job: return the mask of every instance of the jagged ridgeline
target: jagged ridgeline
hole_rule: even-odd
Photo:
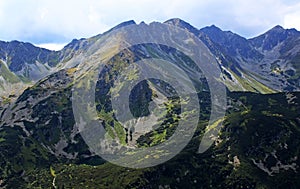
[[[249,91],[263,93],[271,93],[283,91],[295,91],[299,90],[300,83],[299,76],[300,32],[294,29],[285,29],[280,26],[276,26],[265,33],[251,39],[247,39],[230,31],[223,31],[214,25],[200,29],[194,27],[180,19],[171,19],[164,23],[182,28],[190,32],[199,38],[209,49],[217,59],[222,71],[224,75],[224,82],[230,91]],[[101,34],[90,38],[75,39],[59,51],[52,51],[45,49],[36,47],[29,43],[15,41],[9,42],[0,42],[0,95],[6,97],[4,100],[11,94],[18,95],[27,87],[44,77],[65,67],[68,62],[94,44],[97,40],[104,35]],[[121,27],[136,24],[133,20],[121,24],[105,33],[110,32]],[[8,98],[13,100],[13,97]]]

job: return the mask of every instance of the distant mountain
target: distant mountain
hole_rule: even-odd
[[[255,48],[259,49],[262,51],[269,51],[281,43],[286,41],[290,42],[291,39],[299,38],[300,36],[300,32],[295,29],[285,29],[281,26],[278,25],[276,26],[265,33],[257,37],[253,38],[249,40]]]
[[[269,92],[257,88],[261,84],[274,91],[299,91],[300,87],[299,82],[300,82],[299,73],[299,58],[300,50],[299,46],[300,38],[300,32],[294,29],[290,29],[286,30],[279,26],[275,27],[263,34],[255,38],[250,39],[246,39],[229,31],[230,32],[223,31],[215,26],[212,26],[201,29],[200,31],[204,32],[212,41],[220,46],[220,51],[228,55],[235,60],[235,64],[239,64],[240,72],[244,75],[237,80],[243,79],[241,83],[250,79],[251,80],[257,82],[256,84],[247,83],[248,87],[243,86],[244,89],[252,91],[252,88],[259,92]]]
[[[229,31],[223,31],[214,25],[199,30],[180,19],[172,19],[165,22],[188,30],[200,38],[204,42],[219,61],[224,75],[224,81],[230,91],[250,91],[262,93],[271,93],[277,91],[299,91],[300,84],[299,71],[299,57],[300,51],[299,47],[300,37],[300,32],[294,29],[288,29],[286,30],[279,26],[277,26],[264,34],[252,39],[247,39]]]
[[[61,69],[58,65],[59,63],[62,64],[70,60],[74,56],[88,46],[88,41],[97,37],[95,37],[88,40],[84,39],[79,40],[75,39],[67,45],[60,51],[52,51],[42,48],[37,47],[31,44],[17,41],[5,42],[0,41],[0,96],[3,95],[7,96],[10,94],[14,95],[19,94],[27,87],[32,85],[39,80]]]
[[[300,32],[294,29],[285,29],[280,26],[275,26],[275,27],[263,34],[257,37],[253,38],[249,40],[256,49],[261,52],[264,56],[263,60],[259,62],[255,69],[258,74],[265,77],[266,82],[265,83],[272,88],[276,88],[280,91],[298,91],[300,86],[300,76],[299,72],[300,58]],[[273,80],[276,82],[269,82]]]
[[[247,39],[240,36],[229,31],[223,31],[217,27],[213,25],[209,27],[206,27],[200,30],[202,32],[209,36],[210,39],[214,42],[218,44],[222,47],[226,54],[230,55],[232,57],[240,57],[246,60],[250,59],[254,59],[259,60],[263,58],[263,55],[255,49],[253,47],[249,41]]]
[[[0,60],[11,72],[20,77],[21,80],[37,80],[42,78],[48,71],[52,67],[57,63],[58,53],[53,51],[33,46],[33,44],[16,41],[10,42],[0,42]]]
[[[224,81],[230,91],[250,91],[264,93],[268,93],[278,91],[298,91],[300,81],[299,77],[300,37],[300,32],[294,29],[285,29],[280,26],[276,26],[262,35],[251,39],[247,39],[229,31],[223,31],[219,28],[213,25],[199,30],[183,20],[177,19],[170,19],[164,23],[169,24],[186,29],[201,39],[209,48],[219,61],[224,75]],[[52,51],[45,49],[36,47],[29,43],[25,43],[16,41],[8,42],[0,42],[0,86],[2,90],[1,94],[8,95],[17,91],[22,91],[26,87],[46,76],[65,67],[71,67],[75,66],[68,63],[75,56],[83,52],[102,36],[101,34],[94,37],[79,40],[75,39],[67,45],[60,51]],[[111,30],[132,24],[137,24],[133,21],[129,21],[121,24]]]

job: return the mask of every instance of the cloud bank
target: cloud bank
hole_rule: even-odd
[[[72,38],[80,38],[89,37],[101,33],[118,24],[124,21],[133,19],[137,22],[145,21],[147,23],[154,21],[164,21],[171,18],[180,18],[199,28],[209,25],[214,24],[226,30],[230,30],[246,37],[252,37],[264,32],[272,27],[276,25],[281,25],[287,28],[295,28],[300,30],[300,3],[296,0],[259,0],[255,1],[233,0],[212,0],[208,1],[200,0],[127,0],[80,0],[76,1],[72,0],[0,0],[0,40],[10,41],[15,40],[28,41],[35,44],[47,44],[51,43],[60,44],[69,42]]]

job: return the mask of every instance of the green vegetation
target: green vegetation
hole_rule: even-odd
[[[10,83],[16,83],[20,82],[20,79],[6,67],[2,61],[1,59],[0,61],[0,76],[2,76]]]
[[[55,171],[51,165],[50,167],[50,172],[51,176],[56,177]]]
[[[228,86],[229,90],[233,91],[244,90],[252,92],[258,92],[264,94],[268,94],[276,92],[265,85],[263,84],[251,77],[252,74],[255,75],[257,74],[250,73],[250,76],[245,74],[244,73],[244,78],[239,77],[238,75],[231,71],[229,72],[237,79],[238,83],[237,85],[232,86],[232,84],[227,81],[227,82],[224,83]],[[240,85],[242,86],[239,86]]]
[[[55,169],[55,176],[56,178],[55,183],[58,188],[122,188],[139,188],[148,183],[144,177],[143,174],[145,170],[137,170],[118,167],[114,165],[110,164],[106,164],[98,166],[78,165],[57,164],[53,169]],[[28,188],[52,188],[52,180],[53,176],[52,173],[49,173],[49,169],[43,169],[45,170],[35,171],[31,172],[28,178],[30,181],[27,185]]]
[[[124,130],[124,128],[118,121],[114,121],[114,128],[118,138],[119,138],[120,143],[124,145],[126,145],[126,138],[125,134],[126,134]]]
[[[195,81],[199,90],[200,112],[197,129],[192,139],[184,149],[172,159],[157,166],[145,169],[130,169],[110,164],[91,152],[80,134],[80,130],[75,123],[72,107],[72,86],[74,81],[70,78],[77,69],[70,69],[51,75],[26,91],[12,105],[10,118],[1,117],[0,134],[0,179],[4,181],[0,187],[15,188],[53,188],[53,184],[58,188],[198,188],[287,188],[300,188],[299,155],[300,150],[299,105],[300,93],[291,93],[295,100],[288,100],[286,93],[269,94],[263,95],[255,92],[269,93],[275,92],[247,76],[243,79],[232,73],[239,81],[243,88],[254,92],[228,92],[228,99],[229,104],[225,118],[208,125],[211,108],[211,98],[209,92],[200,92],[207,87],[205,83],[200,84]],[[116,55],[102,71],[95,91],[97,115],[96,121],[101,121],[106,129],[107,135],[120,144],[122,149],[128,145],[143,149],[161,144],[172,137],[180,120],[189,120],[194,110],[188,111],[181,110],[181,105],[188,102],[188,98],[179,98],[177,93],[172,91],[172,86],[157,80],[152,80],[141,82],[134,88],[129,98],[130,110],[135,118],[147,117],[153,111],[158,120],[151,130],[138,136],[136,141],[128,142],[133,131],[120,124],[111,105],[111,96],[119,93],[122,87],[126,87],[124,82],[116,83],[117,76],[122,70],[127,69],[131,61],[144,58],[144,54],[132,53],[130,49],[125,49],[122,55]],[[194,64],[183,55],[173,49],[164,47],[166,52],[162,55],[158,53],[162,51],[152,45],[147,45],[149,54],[162,56],[167,60],[171,53],[179,63],[182,69],[189,73],[193,73]],[[198,153],[199,145],[205,131],[216,128],[222,121],[222,129],[216,139],[216,143],[203,153]],[[127,79],[134,80],[139,76],[135,69],[128,71]],[[157,154],[145,155],[142,159],[157,158],[166,151],[157,151]],[[148,107],[156,100],[161,102],[161,107]],[[162,101],[159,93],[165,93],[172,94]],[[90,84],[82,83],[86,90],[90,90]],[[109,52],[108,57],[115,52]],[[277,167],[278,172],[274,171]]]
[[[57,188],[135,188],[167,186],[171,188],[181,188],[185,186],[196,188],[203,186],[210,188],[284,188],[287,184],[293,188],[300,186],[298,179],[299,173],[290,168],[286,170],[282,168],[271,176],[252,162],[262,160],[267,170],[271,171],[279,160],[285,165],[300,164],[299,160],[293,158],[300,153],[300,130],[298,126],[300,93],[290,93],[296,97],[293,101],[288,102],[284,93],[264,95],[253,93],[229,93],[230,105],[223,123],[222,131],[218,137],[218,142],[201,155],[197,153],[199,143],[208,123],[210,98],[208,93],[198,93],[201,100],[201,119],[194,137],[185,149],[171,160],[161,165],[147,169],[128,169],[93,159],[88,155],[87,148],[79,135],[71,136],[74,122],[71,112],[71,105],[68,97],[69,93],[65,91],[57,95],[53,94],[33,107],[32,118],[39,117],[37,123],[24,122],[25,128],[33,134],[29,138],[20,127],[1,127],[0,138],[1,162],[6,162],[1,167],[1,178],[9,179],[4,184],[10,188],[51,188],[54,177]],[[179,99],[174,98],[168,100],[165,104],[167,112],[165,118],[161,119],[161,126],[142,136],[138,140],[139,147],[145,148],[162,143],[170,137],[176,127],[178,120],[187,118],[185,114],[180,112]],[[112,112],[101,109],[98,115],[100,119],[106,122],[105,127],[109,135],[126,145],[125,129],[115,119]],[[69,145],[63,150],[69,154],[78,153],[78,157],[72,160],[61,156],[53,156],[44,145],[53,150],[54,145],[60,140],[55,136],[64,136],[68,141]],[[59,124],[57,117],[49,112],[58,112],[55,114],[64,116],[64,121]],[[42,90],[38,87],[35,87],[25,95],[33,95],[35,90]],[[276,159],[269,158],[265,160],[266,155],[272,155],[276,149]],[[213,124],[209,129],[219,124],[221,119]],[[21,174],[26,169],[24,176],[20,178],[16,176]],[[65,109],[59,106],[63,102]],[[77,143],[70,143],[74,139]],[[151,97],[157,96],[152,93]]]

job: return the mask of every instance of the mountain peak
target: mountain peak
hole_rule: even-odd
[[[282,27],[283,26],[278,25],[274,26],[271,30],[282,30],[280,31],[284,30],[286,30]]]
[[[274,27],[270,30],[268,31],[271,31],[281,33],[288,33],[286,34],[290,36],[295,35],[300,35],[300,32],[294,28],[288,29],[286,29],[279,25],[278,25]]]
[[[171,19],[170,19],[164,22],[164,23],[176,25],[183,24],[190,24],[188,23],[183,20],[179,18],[173,18]]]
[[[176,26],[181,28],[186,29],[192,33],[196,35],[200,34],[199,33],[199,30],[187,22],[179,18],[173,18],[171,19],[170,19],[164,22],[166,24],[168,24]]]
[[[282,27],[283,26],[277,25],[275,26],[265,33],[284,33],[286,30]]]
[[[112,31],[126,26],[131,25],[136,25],[136,22],[133,20],[130,20],[123,22],[119,24],[107,31],[103,33],[104,34],[107,33],[111,32]],[[93,37],[98,37],[102,35],[102,34],[100,34],[98,35]]]
[[[222,31],[220,28],[213,24],[210,26],[205,27],[205,28],[215,30]]]
[[[285,34],[289,36],[294,35],[300,34],[299,30],[298,32],[295,28],[290,29],[286,29],[279,25],[277,25],[275,26],[269,30],[264,34],[261,35],[270,34]]]
[[[123,22],[112,28],[112,29],[116,29],[126,26],[134,24],[135,26],[136,22],[134,20],[131,20]]]
[[[299,37],[300,36],[300,32],[294,29],[285,29],[281,26],[280,25],[276,25],[265,33],[257,37],[250,39],[251,43],[257,48],[261,48],[261,50],[270,50],[282,42],[289,38]]]
[[[218,27],[213,24],[213,25],[205,27],[199,30],[202,31],[204,33],[209,34],[207,35],[212,34],[216,34],[220,35],[220,34],[225,32]]]

